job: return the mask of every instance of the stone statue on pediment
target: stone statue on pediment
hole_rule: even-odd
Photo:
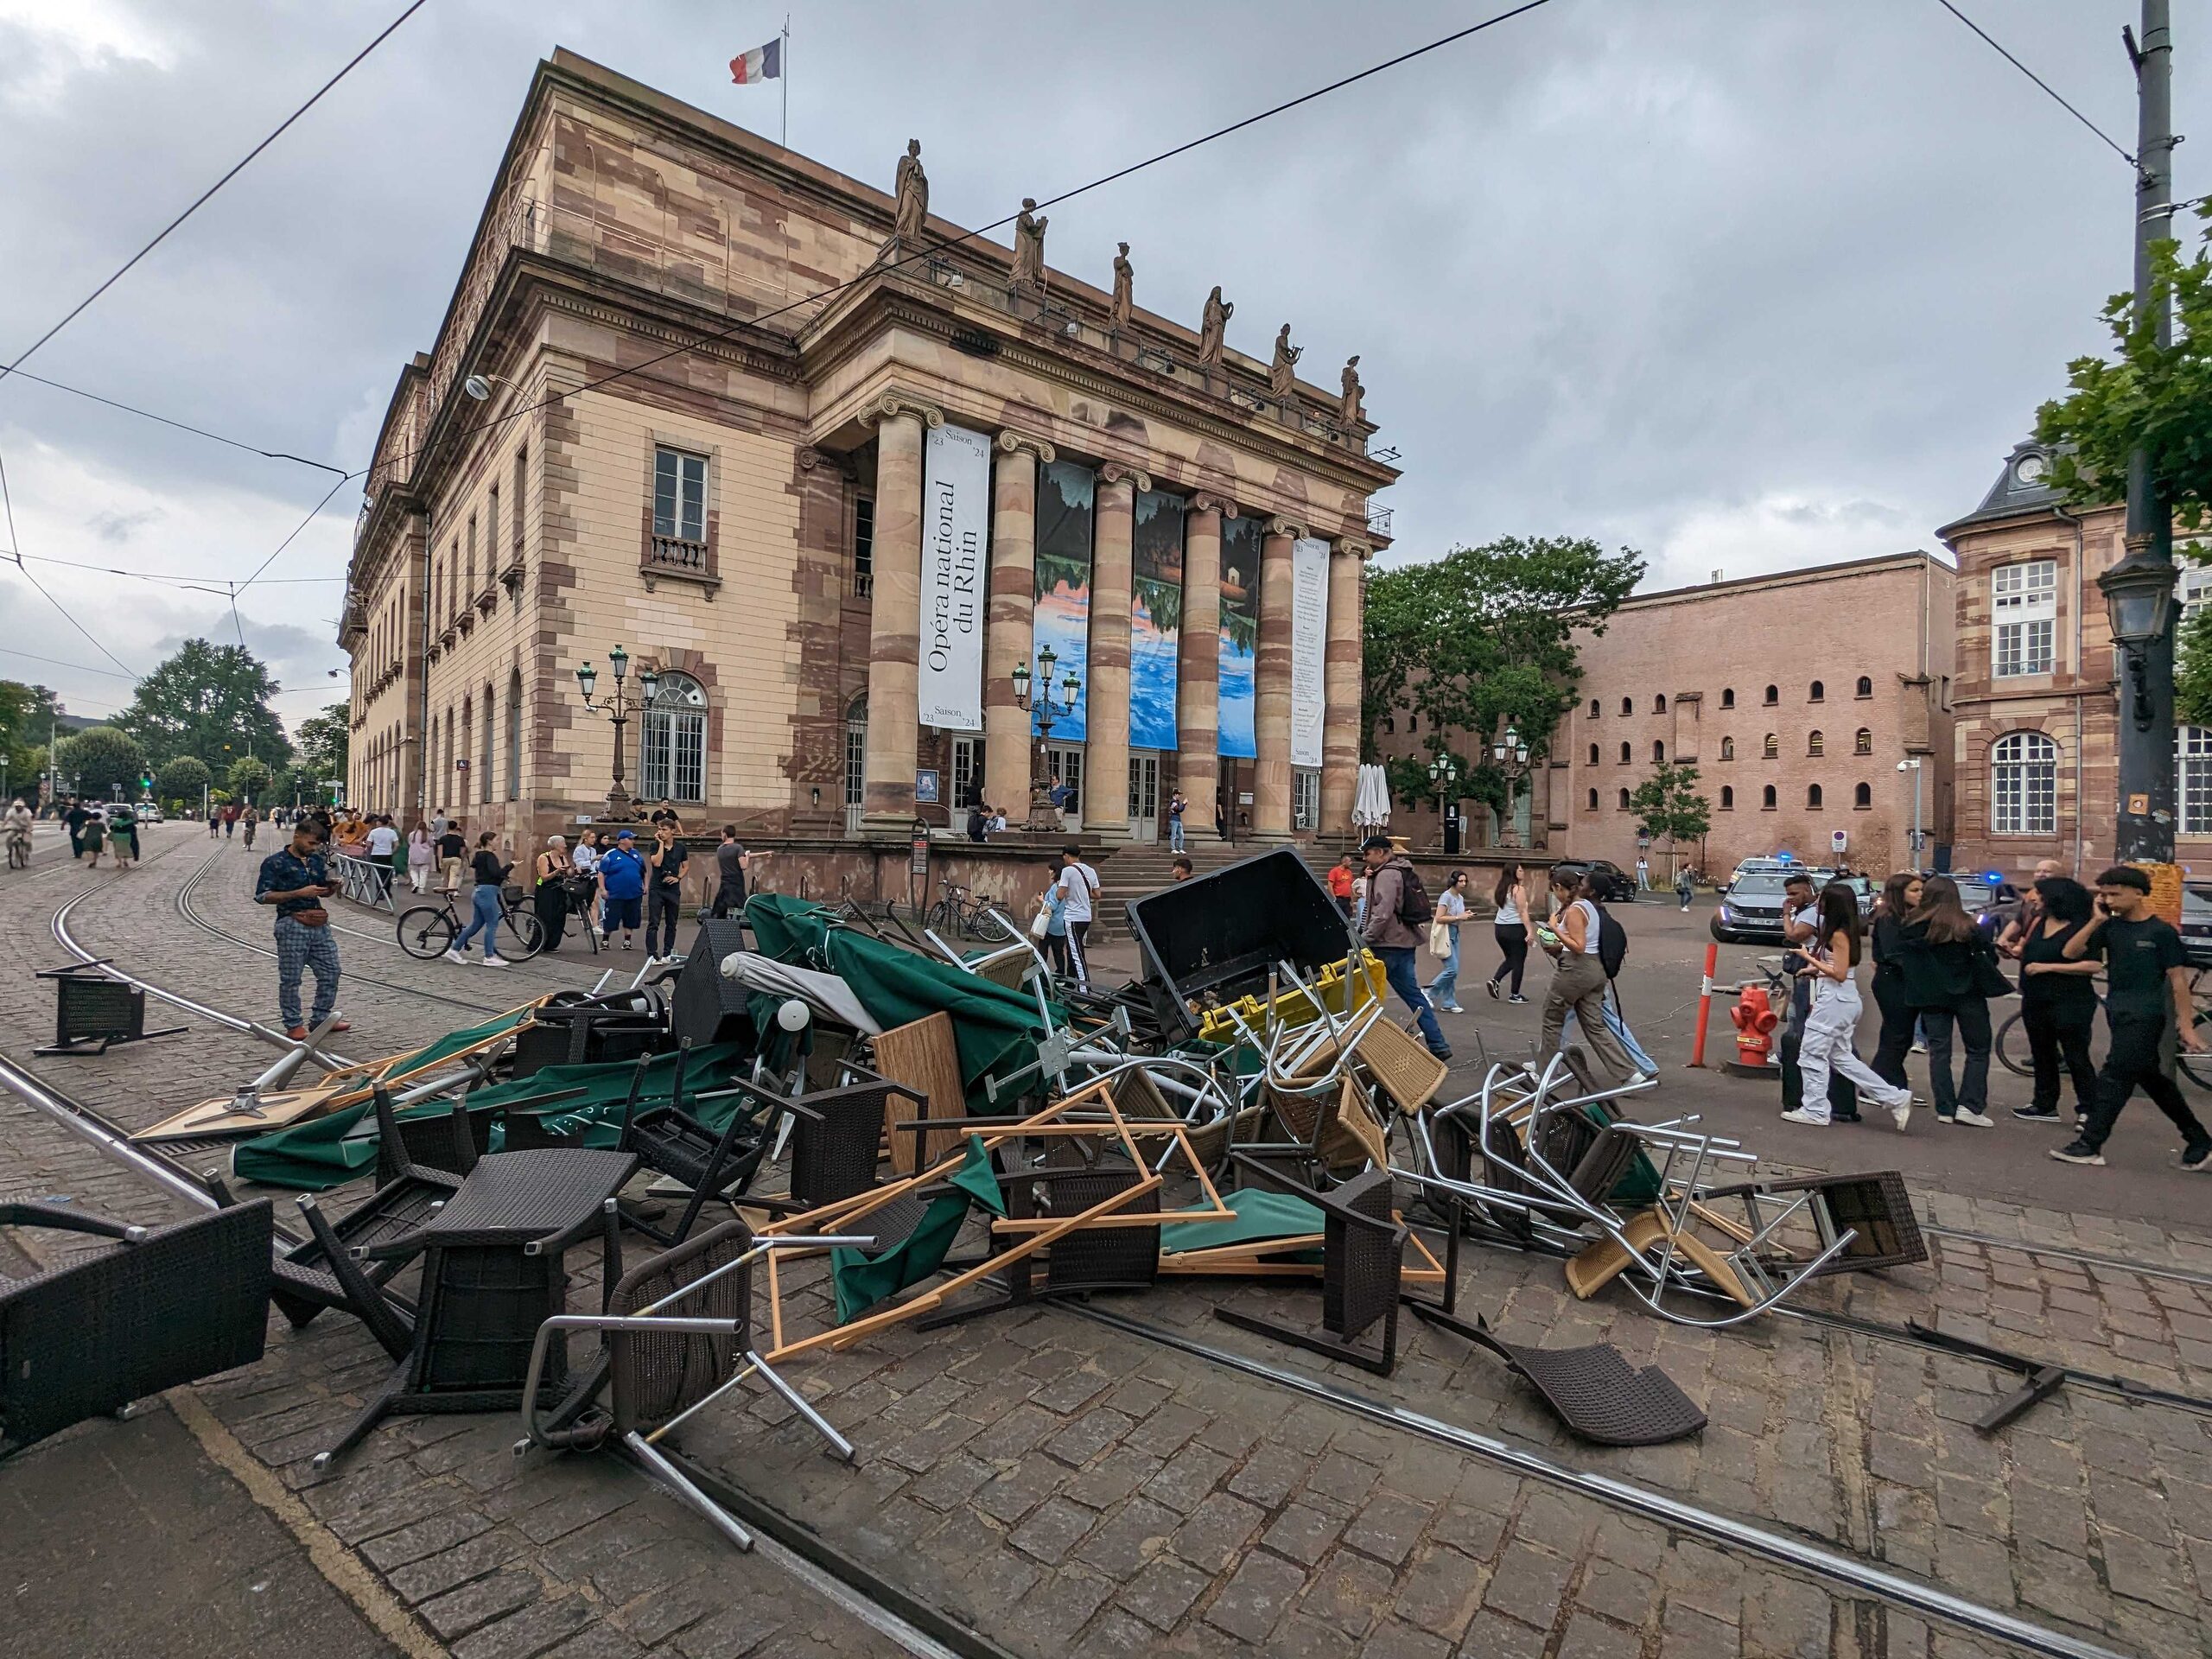
[[[1341,384],[1340,419],[1345,426],[1350,427],[1363,421],[1363,388],[1357,372],[1357,366],[1361,358],[1355,353],[1347,361],[1342,372]]]
[[[1021,210],[1015,221],[1014,251],[1012,282],[1014,289],[1041,292],[1045,287],[1044,264],[1044,238],[1050,220],[1034,215],[1035,199],[1024,197]]]
[[[1277,398],[1289,400],[1295,394],[1295,378],[1294,365],[1302,355],[1302,349],[1290,344],[1290,324],[1285,323],[1279,331],[1274,341],[1270,372],[1271,389]]]
[[[1111,315],[1112,326],[1116,332],[1128,328],[1133,307],[1133,267],[1127,257],[1130,245],[1124,241],[1117,244],[1118,252],[1113,262],[1113,282]]]
[[[1198,360],[1204,366],[1218,366],[1223,361],[1226,321],[1233,315],[1234,305],[1224,300],[1220,284],[1213,287],[1203,309]]]
[[[905,155],[898,162],[895,180],[894,239],[911,251],[920,250],[928,211],[929,183],[920,158],[919,139],[910,139]]]

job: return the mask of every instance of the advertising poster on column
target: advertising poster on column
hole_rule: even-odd
[[[1255,759],[1255,704],[1260,568],[1264,524],[1257,517],[1230,517],[1222,523],[1219,679],[1218,683],[1218,753],[1226,759]]]
[[[1323,760],[1328,543],[1316,537],[1294,541],[1292,550],[1291,764],[1300,767],[1319,767]]]
[[[1052,743],[1080,743],[1085,740],[1088,682],[1087,645],[1090,601],[1095,475],[1089,467],[1057,461],[1040,468],[1036,499],[1034,649],[1039,654],[1049,647],[1056,657],[1051,690],[1055,715],[1051,734]],[[1071,672],[1080,687],[1071,711],[1065,709],[1062,685]],[[1033,693],[1033,708],[1046,691],[1040,685]]]
[[[1133,540],[1130,743],[1134,748],[1170,751],[1177,747],[1176,710],[1184,553],[1184,499],[1162,492],[1147,491],[1135,496]]]
[[[957,731],[980,731],[982,727],[982,652],[992,441],[987,435],[948,424],[928,431],[925,448],[919,620],[918,716],[922,724]]]

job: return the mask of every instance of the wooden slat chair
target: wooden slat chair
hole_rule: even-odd
[[[873,1039],[874,1072],[903,1086],[910,1092],[887,1099],[887,1129],[890,1135],[891,1171],[895,1177],[908,1176],[957,1150],[961,1135],[956,1131],[933,1132],[924,1137],[900,1135],[896,1125],[918,1116],[951,1118],[966,1115],[967,1100],[953,1021],[949,1014],[940,1010],[915,1021],[880,1033]],[[917,1139],[925,1139],[927,1144],[917,1149]]]

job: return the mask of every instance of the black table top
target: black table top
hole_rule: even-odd
[[[638,1159],[628,1152],[585,1148],[545,1148],[503,1153],[482,1156],[448,1202],[408,1236],[372,1246],[367,1255],[380,1255],[449,1246],[538,1243],[557,1249],[597,1227],[604,1205],[638,1169]]]

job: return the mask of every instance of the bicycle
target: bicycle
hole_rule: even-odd
[[[1998,1028],[1993,1044],[1998,1059],[2010,1072],[2025,1078],[2033,1077],[2032,1056],[2021,1012],[2017,1010]],[[2212,966],[2192,967],[2190,982],[2196,1029],[2212,1039],[2212,988],[2206,982]],[[2198,1053],[2179,1047],[2176,1058],[2180,1069],[2198,1088],[2212,1090],[2212,1052]],[[2101,1045],[2093,1039],[2092,1059],[2101,1064]]]
[[[979,896],[960,884],[946,881],[941,885],[940,896],[925,918],[925,927],[955,937],[969,937],[988,943],[1007,943],[1014,937],[1000,918],[991,913],[996,902],[988,897]]]
[[[403,950],[419,960],[435,960],[445,955],[465,928],[455,906],[456,889],[442,888],[441,903],[411,907],[398,917],[396,925],[398,943]],[[511,900],[508,889],[501,889],[499,900],[500,916],[493,931],[493,953],[506,960],[520,960],[533,957],[543,947],[543,928],[536,913]]]

